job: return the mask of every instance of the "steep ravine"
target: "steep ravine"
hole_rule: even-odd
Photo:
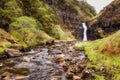
[[[89,21],[88,22],[89,26],[88,33],[88,39],[91,40],[98,39],[99,38],[103,38],[114,33],[119,30],[120,30],[120,0],[115,0],[112,2],[102,10],[101,11],[100,13],[99,13],[93,18]]]

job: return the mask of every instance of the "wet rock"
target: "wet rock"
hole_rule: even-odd
[[[55,56],[59,58],[61,57],[61,58],[65,57],[65,54],[59,54]]]
[[[28,57],[24,57],[23,56],[22,61],[26,62],[30,62],[30,58]]]
[[[58,54],[60,55],[56,55],[55,58],[54,58],[56,63],[60,63],[65,62],[65,55],[63,54]]]
[[[48,46],[54,45],[55,41],[54,43],[54,40],[47,40],[46,43],[46,45],[50,45]]]
[[[2,80],[2,76],[0,74],[0,80]]]
[[[18,74],[22,75],[26,75],[30,74],[30,73],[29,69],[25,68],[15,68],[15,73]]]
[[[51,66],[54,64],[50,61],[46,61],[47,66],[48,65],[52,65]]]
[[[32,53],[30,54],[34,53],[36,53],[38,52],[33,49],[29,49],[31,50],[27,53]]]
[[[80,80],[80,77],[78,76],[73,76],[73,80]]]
[[[43,47],[42,52],[48,53],[49,49],[48,48],[44,48]]]
[[[30,71],[31,72],[36,70],[37,67],[38,66],[33,63],[23,62],[22,63],[15,65],[14,68],[19,69],[17,70],[24,68],[22,69],[27,69],[25,70],[29,69]]]
[[[15,78],[15,80],[22,80],[28,77],[29,76],[20,75],[16,75]]]
[[[5,61],[5,65],[9,67],[13,67],[15,64],[16,63],[12,60],[10,60],[6,62]]]
[[[72,61],[72,57],[67,56],[66,58],[65,56],[65,61]]]
[[[63,65],[63,68],[65,72],[68,71],[69,67],[69,65],[67,63]]]
[[[1,77],[2,79],[3,80],[10,80],[10,73],[8,72],[4,72]]]
[[[25,68],[16,68],[12,67],[14,68],[8,68],[4,70],[12,74],[15,74],[26,75],[30,74],[30,73],[29,69]]]
[[[51,54],[62,54],[62,51],[60,50],[55,50],[57,49],[53,50],[52,50]]]
[[[65,60],[65,58],[61,57],[56,57],[55,60],[56,63],[63,63]]]
[[[62,44],[55,44],[56,47],[58,47],[62,46]]]
[[[73,73],[68,72],[66,75],[66,78],[72,80],[73,80]]]
[[[13,49],[7,49],[6,48],[5,53],[8,57],[12,57],[21,56],[22,54],[19,50]]]
[[[75,50],[73,46],[69,46],[71,47],[68,47],[68,51],[71,52],[75,52]]]
[[[49,79],[52,80],[61,80],[58,78],[51,78],[53,79]]]
[[[3,63],[0,63],[0,68],[3,67]]]

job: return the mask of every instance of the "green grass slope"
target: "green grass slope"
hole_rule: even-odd
[[[80,49],[85,50],[86,55],[87,55],[90,60],[90,65],[89,63],[88,68],[90,71],[91,75],[95,77],[96,80],[107,80],[105,79],[112,80],[120,80],[120,75],[119,77],[120,69],[120,31],[119,31],[114,34],[110,36],[109,37],[94,41],[90,41],[77,44],[75,46],[79,48]]]

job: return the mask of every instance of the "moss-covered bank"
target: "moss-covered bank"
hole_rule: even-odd
[[[93,76],[97,79],[95,80],[107,80],[105,79],[112,80],[120,80],[120,75],[119,77],[120,69],[120,34],[119,36],[120,32],[119,30],[118,32],[117,32],[114,34],[106,38],[94,41],[90,41],[82,43],[81,43],[74,45],[80,49],[85,50],[86,55],[87,55],[90,60],[90,64],[88,66],[88,70],[90,70],[90,72],[92,75]]]

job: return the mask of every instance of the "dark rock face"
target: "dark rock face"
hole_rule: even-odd
[[[98,15],[100,16],[95,19],[96,20],[90,21],[90,27],[88,31],[88,38],[91,40],[104,37],[110,34],[111,33],[112,33],[120,29],[120,1],[118,0],[113,1],[110,5],[109,5],[102,10]]]
[[[67,5],[68,2],[65,0],[46,0],[46,2],[50,5],[48,6],[52,7],[54,12],[58,17],[60,21],[57,21],[64,26],[66,28],[72,31],[72,33],[77,39],[81,39],[82,37],[83,30],[82,25],[81,18],[79,17],[81,17],[77,10],[73,8],[75,7],[72,7],[78,3],[77,1],[72,2],[74,3],[72,4]]]

